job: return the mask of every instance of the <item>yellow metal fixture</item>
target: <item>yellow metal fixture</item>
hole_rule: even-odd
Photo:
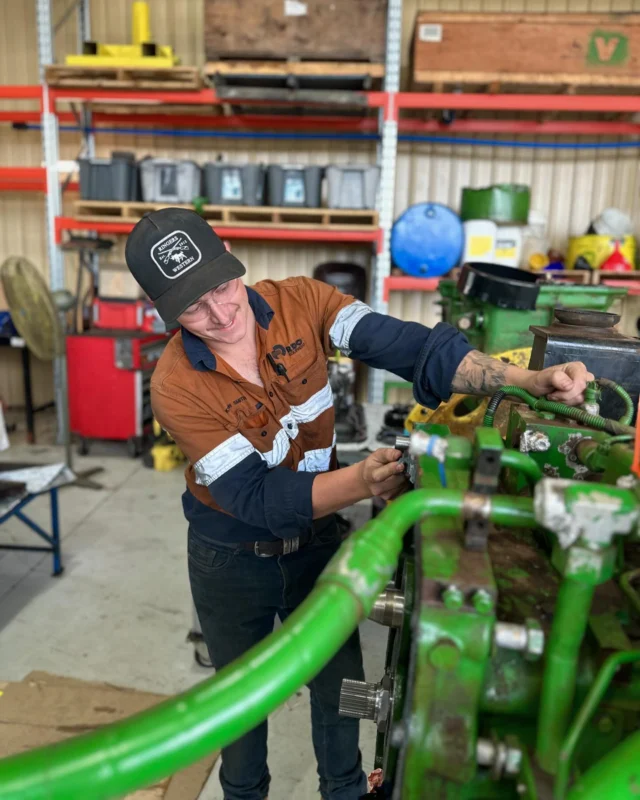
[[[134,68],[135,67],[168,68],[179,64],[179,60],[174,54],[172,46],[158,45],[152,41],[150,25],[149,3],[136,0],[132,5],[132,43],[124,45],[116,44],[103,44],[95,42],[85,42],[83,46],[83,54],[66,55],[65,63],[70,66]]]
[[[405,427],[408,432],[412,431],[417,423],[438,423],[448,425],[453,434],[458,435],[473,436],[474,429],[481,425],[489,398],[481,398],[476,396],[460,394],[453,394],[449,400],[434,410],[426,408],[420,404],[416,404],[405,419]],[[492,355],[492,357],[517,366],[526,368],[529,362],[531,354],[531,348],[518,348]]]

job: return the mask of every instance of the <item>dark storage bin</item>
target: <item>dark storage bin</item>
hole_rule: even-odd
[[[303,207],[318,208],[321,204],[321,184],[323,172],[323,168],[318,166],[289,166],[271,165],[268,169],[268,202],[270,206],[285,207]]]
[[[80,194],[82,200],[134,201],[139,199],[139,175],[134,153],[127,152],[113,152],[111,158],[97,158],[79,159],[80,181]]]
[[[210,203],[216,205],[239,205],[258,206],[264,203],[265,170],[263,166],[257,164],[235,165],[223,163],[208,163],[204,165],[205,192]]]
[[[344,262],[324,262],[315,267],[313,275],[314,279],[319,280],[337,288],[342,293],[351,295],[364,302],[366,297],[367,276],[366,271],[362,266],[356,264]]]

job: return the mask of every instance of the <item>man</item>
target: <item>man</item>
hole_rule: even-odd
[[[337,349],[371,366],[390,370],[413,383],[416,401],[434,408],[454,391],[489,395],[507,383],[571,404],[580,404],[589,374],[583,364],[575,363],[531,373],[477,353],[454,328],[441,322],[433,329],[374,313],[368,306],[322,283],[305,278],[263,282],[246,288],[241,279],[246,270],[195,211],[167,209],[150,213],[137,224],[126,243],[126,261],[132,273],[167,323],[177,322],[182,329],[168,344],[151,381],[153,411],[160,424],[172,435],[189,461],[183,505],[188,524],[188,562],[192,593],[210,655],[217,670],[232,661],[272,631],[276,614],[284,620],[305,597],[340,543],[333,513],[374,494],[389,500],[405,487],[398,450],[380,449],[358,464],[337,470],[332,393],[327,378],[326,358]],[[342,678],[364,679],[358,632],[310,684],[313,746],[317,757],[321,796],[326,800],[356,800],[367,791],[358,745],[358,721],[338,716],[338,700]],[[223,750],[221,776],[225,800],[262,800],[268,796],[267,722]]]

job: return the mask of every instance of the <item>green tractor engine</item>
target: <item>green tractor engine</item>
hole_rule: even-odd
[[[595,384],[589,388],[590,409],[571,409],[527,396],[511,406],[505,440],[493,426],[491,407],[473,442],[450,434],[445,426],[423,425],[398,441],[417,488],[437,497],[462,492],[460,513],[434,511],[406,533],[395,577],[374,605],[371,618],[389,627],[386,669],[379,684],[344,681],[341,700],[343,714],[373,719],[378,728],[376,762],[370,797],[398,800],[482,800],[492,798],[540,800],[627,798],[640,796],[640,542],[638,531],[640,494],[633,467],[632,404],[627,400],[624,418],[605,425],[596,405],[602,389]]]

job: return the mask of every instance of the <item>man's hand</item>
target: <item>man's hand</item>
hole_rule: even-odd
[[[403,473],[404,467],[399,461],[402,455],[400,451],[392,448],[381,448],[374,452],[361,462],[361,479],[365,483],[370,496],[378,496],[385,500],[391,500],[407,488],[408,483]]]
[[[572,362],[536,371],[520,368],[476,351],[470,351],[459,365],[452,383],[452,391],[460,393],[486,395],[490,396],[503,386],[514,385],[524,389],[534,396],[547,396],[551,399],[570,405],[580,405],[583,401],[586,384],[595,378],[581,362]]]
[[[521,386],[536,397],[545,396],[552,400],[575,406],[584,402],[584,393],[587,383],[594,380],[593,374],[587,371],[586,366],[580,362],[572,362],[550,367],[540,371],[527,371],[528,375]]]

